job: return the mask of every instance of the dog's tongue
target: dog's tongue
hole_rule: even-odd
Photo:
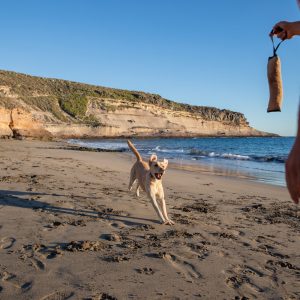
[[[155,174],[157,179],[161,179],[162,174],[161,173],[157,173]]]

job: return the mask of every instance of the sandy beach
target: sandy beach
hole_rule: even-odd
[[[300,209],[291,202],[286,188],[252,182],[245,179],[215,175],[197,171],[170,168],[163,179],[168,210],[171,217],[175,222],[174,226],[161,226],[151,204],[143,192],[139,198],[127,190],[130,169],[134,161],[134,157],[121,153],[87,152],[64,149],[66,143],[56,142],[1,140],[0,148],[0,299],[37,299],[41,300],[86,299],[286,299],[300,299]]]

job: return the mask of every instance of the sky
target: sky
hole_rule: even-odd
[[[156,93],[170,100],[197,105],[212,106],[244,113],[251,126],[261,130],[288,136],[295,135],[300,91],[300,36],[283,43],[278,51],[282,64],[282,72],[284,91],[284,101],[281,113],[266,113],[269,95],[268,83],[266,74],[268,57],[272,55],[272,45],[268,34],[275,23],[281,20],[300,21],[300,11],[295,0],[148,0],[14,0],[6,1],[0,0],[0,34],[1,38],[0,57],[0,69],[25,73],[38,76],[59,78],[110,87]]]

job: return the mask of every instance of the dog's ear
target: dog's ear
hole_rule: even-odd
[[[165,160],[164,158],[163,163],[167,169],[168,164],[168,160],[166,158]]]
[[[152,165],[150,164],[157,161],[157,156],[154,154],[152,154],[149,160],[149,165]]]

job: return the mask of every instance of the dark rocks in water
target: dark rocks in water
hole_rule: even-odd
[[[69,146],[65,147],[62,147],[58,149],[69,150],[81,151],[96,152],[124,152],[128,150],[126,149],[108,149],[96,148],[92,148],[80,146]]]

